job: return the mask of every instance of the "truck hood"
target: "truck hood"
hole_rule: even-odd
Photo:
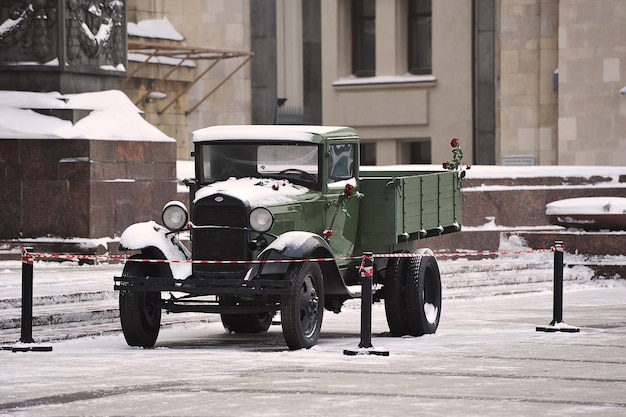
[[[312,198],[310,189],[299,185],[293,184],[286,180],[252,178],[231,178],[227,180],[214,183],[203,187],[196,192],[194,202],[195,203],[204,198],[218,193],[230,196],[241,200],[248,203],[251,208],[262,206],[275,206],[305,200]],[[315,192],[316,197],[319,193]]]

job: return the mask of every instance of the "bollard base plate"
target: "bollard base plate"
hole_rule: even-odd
[[[366,355],[389,356],[389,351],[382,349],[377,349],[373,347],[368,348],[348,349],[344,349],[343,354],[349,356]]]
[[[52,345],[46,345],[35,343],[25,343],[19,342],[8,348],[7,346],[7,350],[9,349],[13,352],[49,352],[53,350]]]
[[[574,326],[567,325],[563,322],[553,322],[546,326],[540,326],[536,327],[536,331],[549,332],[564,332],[573,333],[580,332],[580,329]]]

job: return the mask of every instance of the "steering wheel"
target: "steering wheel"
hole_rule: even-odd
[[[283,170],[278,173],[280,175],[287,175],[291,173],[293,174],[294,173],[301,177],[301,178],[309,180],[315,183],[317,183],[317,178],[312,174],[306,171],[300,169],[294,168],[289,168]]]

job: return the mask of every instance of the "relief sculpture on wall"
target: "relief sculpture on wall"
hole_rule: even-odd
[[[119,0],[0,0],[0,65],[35,64],[58,67],[61,62],[64,69],[80,68],[82,72],[88,67],[121,71],[125,71],[126,49],[126,32],[125,1]],[[62,10],[57,8],[62,4]]]

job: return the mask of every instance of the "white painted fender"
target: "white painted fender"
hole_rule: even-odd
[[[149,247],[153,247],[159,249],[163,254],[167,260],[174,260],[185,261],[191,259],[191,254],[178,239],[176,234],[168,235],[169,230],[153,221],[134,224],[125,229],[120,238],[120,245],[123,249],[130,250],[142,250]],[[175,279],[184,279],[191,275],[191,263],[169,263],[172,274]]]

